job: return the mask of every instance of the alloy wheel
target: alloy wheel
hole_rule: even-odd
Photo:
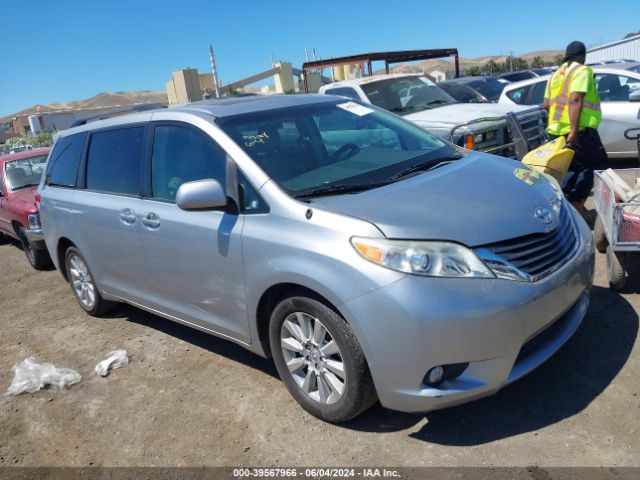
[[[89,309],[94,307],[96,299],[96,288],[87,266],[80,256],[73,254],[69,260],[69,271],[71,283],[77,297],[84,306]]]
[[[327,329],[320,320],[304,312],[294,312],[285,319],[282,325],[280,335],[280,343],[284,359],[290,374],[300,389],[313,400],[323,404],[333,404],[341,398],[345,390],[345,384],[347,380],[342,356],[339,347]]]

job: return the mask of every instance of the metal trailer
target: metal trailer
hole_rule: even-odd
[[[597,214],[593,232],[595,245],[598,251],[606,254],[607,274],[610,288],[617,291],[624,288],[631,264],[638,259],[632,254],[640,252],[640,191],[623,202],[615,192],[614,186],[607,176],[603,175],[604,171],[596,171],[594,182],[594,197]],[[616,170],[616,174],[628,185],[633,188],[640,183],[640,168]],[[630,139],[632,134],[637,138],[640,152],[640,127],[625,131],[625,136]]]

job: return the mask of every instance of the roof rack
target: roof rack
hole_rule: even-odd
[[[445,49],[412,50],[404,51],[396,51],[374,52],[355,55],[308,62],[303,63],[302,68],[304,73],[314,70],[348,64],[358,64],[362,65],[365,76],[373,76],[372,61],[385,61],[385,72],[389,74],[389,65],[393,63],[397,63],[448,57],[453,56],[455,67],[455,78],[459,77],[459,57],[457,48],[449,48]],[[307,84],[307,79],[305,75],[305,90],[308,91]],[[363,65],[367,65],[367,71],[366,72]]]
[[[101,113],[97,115],[78,120],[73,123],[70,128],[86,124],[95,121],[101,120],[128,113],[141,112],[163,108],[167,108],[167,105],[160,103],[145,103],[143,104],[134,104],[111,110]]]

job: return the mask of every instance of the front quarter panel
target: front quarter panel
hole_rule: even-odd
[[[251,328],[252,343],[257,343],[258,334],[256,321],[258,305],[261,297],[271,286],[288,283],[295,284],[312,290],[325,298],[338,309],[345,302],[376,290],[405,277],[407,275],[372,264],[360,257],[350,243],[351,236],[384,238],[378,229],[368,222],[343,215],[333,213],[287,198],[275,199],[283,194],[269,181],[260,192],[270,199],[270,214],[247,215],[243,232],[243,251],[248,307]],[[351,325],[366,354],[367,350],[366,330],[359,323],[359,319],[353,319]],[[306,217],[308,209],[312,212],[311,219]]]

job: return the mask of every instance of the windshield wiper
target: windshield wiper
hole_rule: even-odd
[[[387,179],[388,182],[393,181],[418,171],[428,171],[452,162],[452,161],[457,160],[463,158],[463,154],[454,154],[449,156],[412,165],[398,172],[392,176]]]
[[[360,184],[347,184],[331,185],[324,187],[320,187],[294,194],[294,198],[299,198],[316,197],[328,195],[338,194],[355,193],[379,187],[386,185],[388,182]]]

